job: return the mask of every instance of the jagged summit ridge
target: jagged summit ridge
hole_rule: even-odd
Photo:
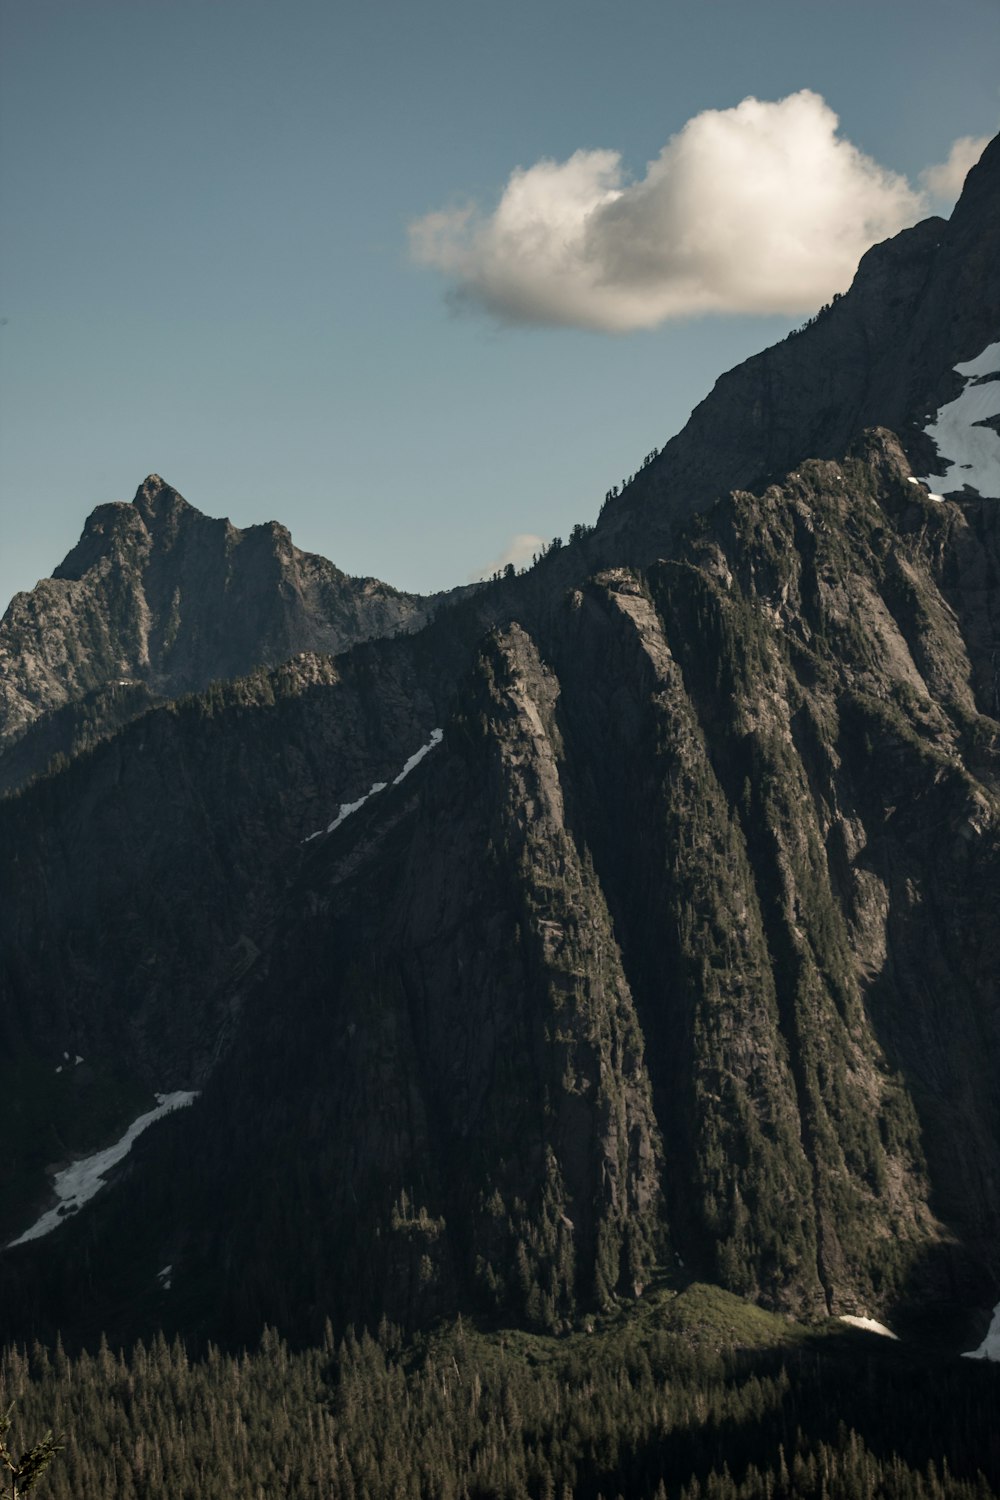
[[[234,678],[263,665],[275,665],[303,651],[335,653],[363,640],[420,625],[434,603],[371,579],[352,579],[326,559],[297,550],[286,527],[272,521],[242,529],[201,513],[157,474],[150,474],[130,502],[99,504],[88,517],[79,541],[49,579],[14,597],[0,625],[0,746],[13,743],[48,716],[121,685],[137,685],[156,698],[173,698],[221,678]],[[18,779],[43,767],[22,745]],[[63,747],[46,740],[46,754]]]
[[[733,489],[759,490],[810,457],[837,458],[868,428],[884,427],[897,432],[917,473],[938,473],[935,450],[924,430],[932,414],[961,393],[962,380],[953,367],[976,358],[1000,336],[1000,136],[996,137],[970,172],[950,221],[932,217],[872,248],[862,259],[850,290],[801,330],[720,377],[711,393],[696,407],[684,429],[664,446],[658,458],[604,510],[597,530],[652,557],[678,520],[711,504]]]
[[[218,545],[220,540],[225,550],[231,551],[246,539],[266,533],[291,545],[291,532],[277,521],[269,521],[239,529],[227,518],[212,518],[194,506],[157,474],[150,474],[139,487],[131,502],[113,501],[98,505],[87,518],[80,540],[53,573],[54,579],[79,579],[106,556],[122,562],[127,560],[129,547],[165,547],[173,544],[184,527],[187,533],[197,532],[198,541],[205,546]]]
[[[131,503],[139,512],[148,526],[154,527],[162,522],[169,516],[195,509],[171,486],[156,474],[150,474],[139,487]]]

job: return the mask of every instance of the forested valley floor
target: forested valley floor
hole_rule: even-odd
[[[160,1337],[123,1352],[7,1348],[0,1362],[0,1406],[14,1401],[15,1437],[26,1447],[48,1427],[65,1436],[66,1448],[38,1487],[51,1500],[297,1500],[320,1496],[335,1500],[525,1500],[613,1500],[616,1496],[677,1500],[762,1500],[766,1497],[910,1500],[985,1500],[1000,1488],[1000,1370],[983,1362],[918,1353],[909,1345],[828,1325],[810,1331],[711,1288],[695,1284],[680,1294],[660,1293],[563,1337],[481,1330],[459,1320],[411,1343],[388,1324],[298,1351],[269,1329],[253,1352],[228,1353],[211,1346],[198,1354]]]

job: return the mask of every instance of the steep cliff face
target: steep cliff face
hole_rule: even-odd
[[[351,782],[329,787],[324,816],[297,807],[298,829],[335,827],[289,852],[265,912],[240,911],[257,956],[247,972],[211,976],[211,939],[196,954],[184,1004],[223,1045],[201,1073],[203,1099],[134,1152],[124,1181],[48,1242],[6,1257],[16,1305],[43,1317],[47,1284],[78,1306],[83,1245],[106,1270],[87,1270],[89,1316],[101,1320],[129,1282],[133,1318],[190,1320],[239,1339],[267,1318],[307,1332],[328,1311],[339,1322],[387,1315],[413,1324],[465,1307],[554,1328],[615,1297],[634,1297],[651,1275],[698,1275],[790,1312],[872,1313],[985,1304],[1000,1273],[1000,964],[994,915],[1000,892],[998,723],[980,708],[976,668],[952,597],[956,570],[997,562],[971,511],[926,496],[893,436],[876,432],[841,463],[810,461],[764,494],[738,493],[688,525],[673,556],[646,570],[610,568],[474,642],[475,616],[449,638],[465,676],[451,698],[429,699],[392,761],[374,735]],[[341,722],[364,681],[369,703],[414,690],[379,664],[417,642],[374,645],[356,682],[317,680],[326,724]],[[253,701],[226,705],[191,777],[203,786],[218,755],[245,757],[268,715]],[[263,753],[250,802],[301,798],[295,751],[269,779]],[[146,1015],[148,1057],[169,1028],[153,1006]],[[223,870],[207,872],[198,900],[211,907]],[[156,1269],[174,1265],[171,1298],[156,1295]],[[403,779],[394,780],[419,743],[432,747]],[[280,739],[296,745],[291,710],[281,712]],[[115,1249],[129,1225],[127,1267]]]
[[[591,533],[548,555],[531,574],[482,589],[414,632],[257,673],[144,714],[123,728],[0,806],[0,861],[5,937],[0,963],[0,1016],[13,1082],[0,1096],[5,1232],[20,1234],[45,1203],[46,1168],[102,1141],[136,1114],[143,1089],[202,1089],[198,1103],[140,1139],[107,1192],[49,1236],[8,1250],[0,1261],[0,1305],[9,1330],[175,1327],[246,1340],[267,1320],[303,1334],[384,1315],[415,1326],[461,1308],[558,1330],[660,1278],[703,1277],[782,1311],[893,1316],[989,1306],[1000,1285],[1000,698],[1000,499],[928,492],[930,414],[964,385],[953,367],[998,341],[995,143],[947,227],[932,222],[871,253],[851,293],[802,334],[733,374]],[[175,554],[204,522],[206,556],[228,536],[169,497],[115,510],[68,561],[67,590],[94,578],[92,652],[109,657],[107,624],[148,651],[143,692],[173,691],[157,661],[191,673],[217,616],[191,608],[172,643],[154,583],[137,593],[134,549]],[[312,596],[294,557],[258,610],[285,649]],[[83,683],[57,629],[37,695]],[[102,1112],[94,1103],[102,1077],[118,1089]],[[898,429],[860,427],[887,412]]]
[[[116,727],[129,710],[205,688],[210,681],[241,676],[260,666],[276,665],[301,652],[336,653],[365,640],[421,626],[439,601],[401,593],[375,579],[352,579],[323,558],[298,551],[285,527],[273,522],[243,530],[200,513],[155,474],[140,487],[132,503],[102,505],[89,516],[80,540],[51,578],[13,599],[0,625],[0,748],[6,752],[0,771],[0,790],[19,784],[46,765],[53,754],[71,752]]]

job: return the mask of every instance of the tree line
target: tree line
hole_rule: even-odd
[[[958,1360],[920,1359],[902,1348],[848,1334],[801,1338],[766,1348],[721,1348],[717,1329],[672,1331],[654,1307],[558,1339],[511,1330],[486,1332],[459,1320],[413,1342],[385,1321],[375,1332],[352,1331],[338,1341],[330,1328],[317,1346],[296,1350],[269,1328],[254,1351],[226,1352],[210,1345],[196,1358],[182,1341],[158,1337],[125,1353],[101,1346],[69,1357],[61,1347],[6,1348],[0,1358],[0,1401],[13,1401],[25,1433],[49,1426],[66,1434],[66,1449],[38,1489],[52,1500],[297,1500],[321,1495],[326,1500],[617,1500],[865,1500],[989,1500],[1000,1481],[1000,1433],[995,1420],[1000,1370]]]

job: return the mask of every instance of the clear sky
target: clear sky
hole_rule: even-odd
[[[130,498],[147,472],[158,471],[200,509],[244,525],[273,518],[345,569],[424,591],[456,584],[505,554],[514,534],[565,535],[576,520],[593,521],[605,491],[676,431],[719,373],[800,323],[811,307],[775,308],[773,289],[733,282],[734,248],[759,235],[743,198],[729,214],[724,199],[757,180],[754,151],[770,152],[772,177],[760,222],[774,220],[777,196],[806,201],[781,166],[789,132],[815,142],[817,183],[834,183],[815,215],[871,195],[871,232],[915,211],[923,171],[946,160],[955,139],[993,135],[1000,124],[1000,3],[992,0],[590,0],[121,0],[0,0],[1,281],[0,286],[0,604],[57,565],[97,502]],[[839,118],[839,135],[908,187],[832,151],[820,97]],[[714,120],[750,95],[770,105],[808,89],[802,103]],[[948,212],[947,189],[924,203]],[[803,263],[819,260],[806,234]]]

